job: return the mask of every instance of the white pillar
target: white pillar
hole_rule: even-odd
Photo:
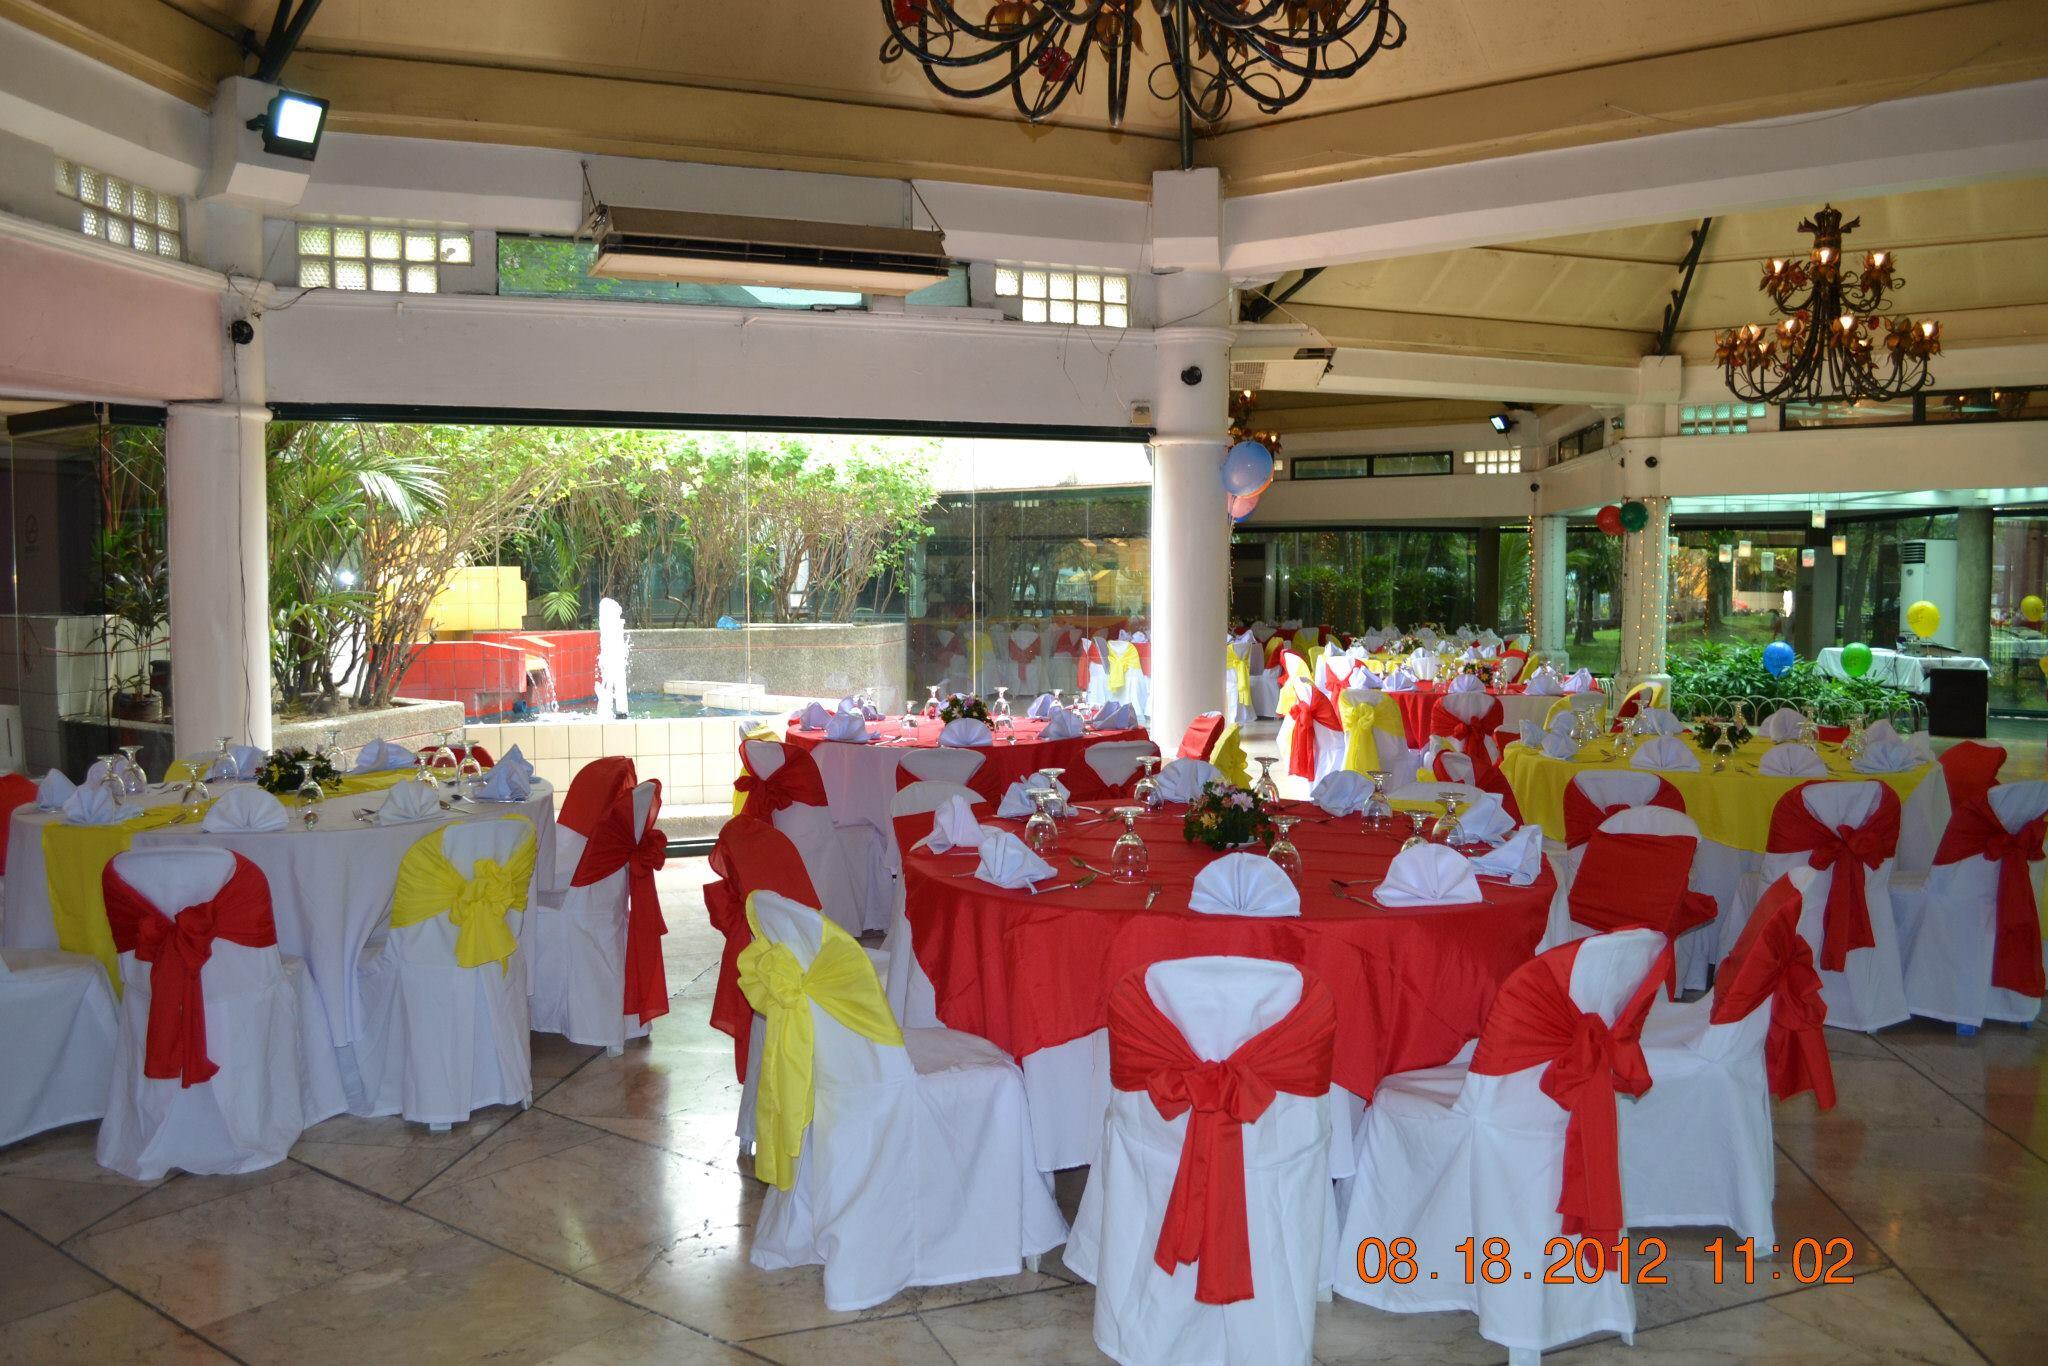
[[[1532,570],[1531,604],[1533,651],[1548,656],[1564,646],[1565,627],[1564,616],[1567,518],[1560,515],[1540,515],[1531,519],[1530,553]]]
[[[1622,691],[1644,680],[1665,678],[1668,624],[1670,557],[1669,540],[1669,497],[1650,496],[1639,499],[1648,511],[1648,521],[1641,532],[1623,533],[1622,598],[1620,653],[1616,682]]]
[[[1156,332],[1155,436],[1151,446],[1154,470],[1151,555],[1152,731],[1161,748],[1171,753],[1189,723],[1198,715],[1224,706],[1223,659],[1228,623],[1230,525],[1221,482],[1221,461],[1227,446],[1231,287],[1222,275],[1193,271],[1157,278],[1157,317],[1174,321]]]
[[[173,739],[179,754],[210,751],[221,736],[267,748],[271,742],[265,453],[266,408],[246,404],[204,403],[169,405],[166,440],[166,506]]]

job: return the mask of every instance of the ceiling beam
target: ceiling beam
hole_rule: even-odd
[[[1682,273],[1678,286],[1671,291],[1670,299],[1664,310],[1662,325],[1652,355],[1671,354],[1672,341],[1680,321],[1713,219],[1706,216],[1693,231],[1688,252],[1680,266]]]
[[[1325,345],[1405,350],[1456,356],[1477,355],[1632,366],[1647,352],[1652,336],[1648,332],[1536,322],[1300,304],[1288,304],[1287,317],[1316,331]]]
[[[1452,357],[1408,352],[1339,347],[1331,359],[1316,392],[1507,402],[1570,404],[1623,404],[1636,401],[1640,390],[1638,368],[1475,356]]]

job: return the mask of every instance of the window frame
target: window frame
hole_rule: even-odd
[[[310,219],[287,221],[294,249],[296,283],[300,289],[329,289],[335,292],[417,296],[441,293],[442,267],[471,267],[477,260],[474,229],[400,222]],[[396,234],[395,255],[376,255],[376,237],[385,234]],[[350,286],[340,283],[343,266],[361,267],[363,284]],[[341,239],[350,233],[362,237],[362,254],[341,252]],[[423,236],[432,238],[432,256],[416,255],[415,241]],[[377,285],[380,269],[395,272],[396,285],[387,288]],[[325,247],[308,249],[309,240],[324,233]],[[432,288],[415,288],[416,280],[431,279]],[[450,254],[450,247],[460,243],[460,253]]]
[[[1297,456],[1289,457],[1288,473],[1291,480],[1309,481],[1355,478],[1430,478],[1456,474],[1456,451],[1446,450],[1431,450]],[[1402,460],[1414,458],[1441,458],[1444,468],[1437,470],[1381,470],[1378,463],[1383,460]],[[1303,473],[1304,468],[1363,461],[1365,470],[1340,473]]]
[[[186,210],[182,196],[163,192],[61,156],[53,157],[52,183],[55,194],[78,207],[77,231],[83,236],[148,257],[181,262],[185,261]],[[149,196],[149,214],[145,217],[135,211],[141,196]],[[111,201],[114,186],[120,187],[118,209]],[[87,198],[87,185],[95,187],[96,198]],[[138,244],[146,236],[148,246]],[[167,241],[173,249],[163,250]],[[121,235],[113,233],[117,224]]]

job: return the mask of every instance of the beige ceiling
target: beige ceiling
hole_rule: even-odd
[[[1697,220],[1334,267],[1303,286],[1271,320],[1304,322],[1322,331],[1333,344],[1627,363],[1651,352]],[[2029,178],[1838,203],[1846,216],[1863,220],[1845,242],[1852,260],[1877,247],[1895,251],[1903,281],[1893,305],[1901,313],[1942,318],[1946,340],[1961,345],[2036,338],[2048,327],[2048,180]],[[1764,257],[1802,253],[1810,241],[1795,226],[1816,205],[1746,213],[1714,219],[1681,317],[1676,349],[1691,356],[1711,354],[1713,330],[1767,317],[1767,302],[1756,288]]]
[[[932,89],[907,61],[884,67],[877,57],[885,29],[876,0],[324,0],[286,74],[292,84],[333,99],[336,129],[541,145],[748,164],[919,175],[1135,195],[1175,160],[1170,107],[1137,92],[1124,133],[1107,132],[1099,87],[1080,94],[1052,125],[1023,126],[1006,101],[959,102]],[[2048,74],[2048,36],[2037,0],[1568,0],[1395,0],[1410,37],[1348,81],[1326,83],[1278,120],[1240,105],[1220,136],[1203,140],[1199,159],[1222,167],[1237,193],[1520,150],[1634,136],[1680,124],[1763,116]],[[247,68],[240,37],[268,28],[273,0],[0,0],[0,12],[202,104],[220,76]],[[1160,50],[1156,19],[1141,6],[1150,53]]]

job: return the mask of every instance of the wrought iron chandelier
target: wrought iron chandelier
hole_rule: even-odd
[[[1052,115],[1073,91],[1083,87],[1098,55],[1112,127],[1121,126],[1130,90],[1134,55],[1163,54],[1146,76],[1147,89],[1159,99],[1177,99],[1186,114],[1211,125],[1224,120],[1238,94],[1268,114],[1298,102],[1314,82],[1351,76],[1381,51],[1402,45],[1407,28],[1385,0],[1150,0],[1160,28],[1159,48],[1148,50],[1139,15],[1141,0],[880,0],[890,32],[879,53],[885,64],[909,55],[937,89],[969,100],[1009,91],[1018,111],[1035,123]],[[979,22],[966,16],[969,10],[985,11]]]
[[[1777,257],[1765,263],[1760,287],[1781,317],[1775,324],[1750,323],[1717,335],[1716,363],[1722,366],[1731,392],[1748,401],[1779,403],[1819,398],[1892,399],[1930,387],[1929,360],[1941,351],[1939,322],[1900,316],[1880,317],[1889,293],[1902,285],[1893,254],[1882,250],[1865,253],[1860,271],[1851,279],[1843,270],[1842,238],[1860,224],[1860,217],[1843,224],[1840,212],[1828,205],[1798,226],[1814,239],[1808,261]]]

